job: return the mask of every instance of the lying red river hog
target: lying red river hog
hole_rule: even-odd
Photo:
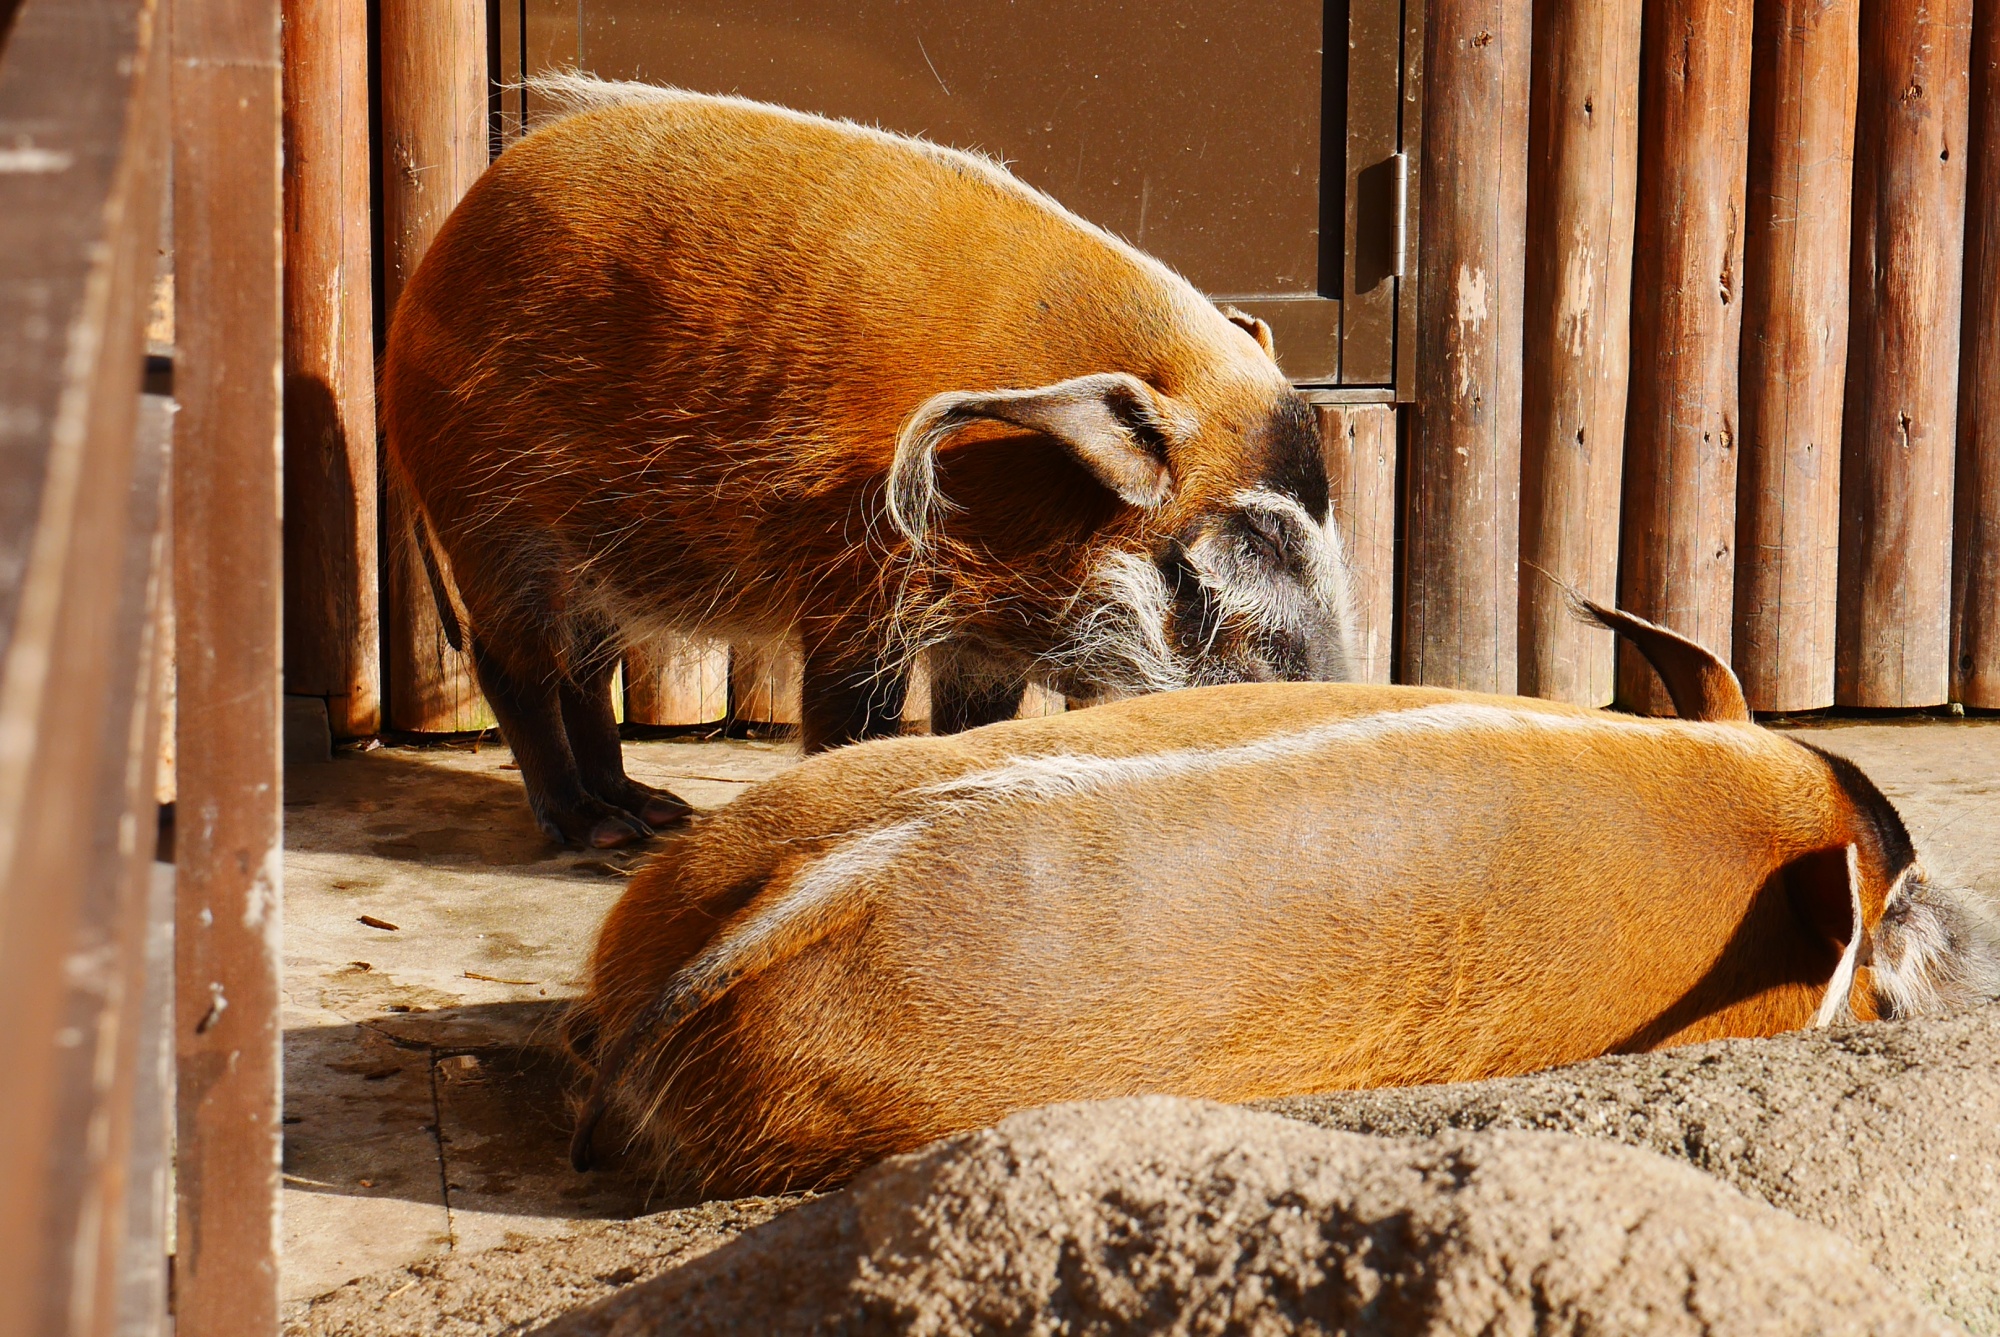
[[[1162,695],[945,738],[884,740],[811,759],[698,822],[635,880],[605,923],[569,1036],[595,1077],[571,1151],[581,1169],[606,1111],[669,1173],[729,1194],[836,1182],[881,1157],[1045,1103],[1155,1093],[1238,1101],[1304,1092],[1497,1078],[1602,1055],[1953,1007],[2000,994],[2000,950],[1984,913],[1928,881],[1897,811],[1854,765],[1753,722],[1730,670],[1691,642],[1618,612],[1592,610],[1636,641],[1660,671],[1683,719],[1651,720],[1539,701],[1415,687],[1237,684]]]
[[[537,818],[554,838],[620,845],[686,813],[684,803],[626,778],[609,693],[621,646],[666,631],[802,645],[802,733],[808,751],[898,730],[909,669],[923,656],[933,677],[932,728],[943,733],[1012,716],[1031,680],[1073,696],[1128,694],[1217,682],[1348,678],[1348,584],[1313,411],[1279,372],[1263,322],[1219,309],[1173,272],[976,155],[767,105],[575,76],[536,81],[536,93],[576,109],[510,147],[455,209],[397,302],[381,382],[381,413],[394,472],[421,506],[419,533],[450,635],[462,623],[481,687],[513,747]]]

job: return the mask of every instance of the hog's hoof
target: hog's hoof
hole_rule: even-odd
[[[586,798],[572,807],[536,806],[536,822],[550,839],[560,844],[601,849],[615,848],[641,842],[652,835],[652,830],[642,817],[594,798]]]
[[[637,805],[626,809],[635,813],[642,821],[655,830],[675,825],[687,819],[693,812],[692,806],[675,794],[634,783],[633,787]]]
[[[602,818],[591,828],[587,842],[592,848],[603,849],[617,848],[641,842],[653,833],[642,823],[635,823],[630,817],[614,815]]]
[[[657,789],[628,779],[620,788],[592,790],[593,795],[612,809],[627,815],[633,822],[646,828],[648,834],[677,824],[688,818],[693,812],[691,805],[669,791]]]

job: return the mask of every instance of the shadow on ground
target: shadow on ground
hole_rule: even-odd
[[[693,1200],[663,1192],[616,1156],[588,1175],[577,1175],[568,1162],[573,1098],[581,1077],[559,1045],[563,1003],[500,1003],[393,1015],[350,1025],[293,1029],[284,1036],[285,1101],[284,1178],[293,1191],[358,1199],[397,1199],[443,1216],[439,1225],[455,1247],[467,1247],[469,1218],[491,1217],[500,1223],[500,1238],[535,1218],[552,1223],[633,1217]]]

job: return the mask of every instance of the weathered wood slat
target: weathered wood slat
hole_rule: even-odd
[[[1403,596],[1402,677],[1410,682],[1511,693],[1516,682],[1522,311],[1530,16],[1529,0],[1432,0],[1426,15],[1423,156],[1420,187],[1424,236],[1418,259],[1417,403],[1408,452],[1406,574]]]
[[[1616,600],[1619,502],[1623,464],[1638,126],[1641,0],[1544,0],[1536,6],[1530,135],[1526,312],[1524,318],[1519,692],[1586,705],[1604,705],[1613,698],[1614,641],[1572,615],[1563,585],[1606,603]]]
[[[286,0],[284,7],[286,189],[285,346],[285,680],[288,693],[325,697],[335,737],[371,735],[381,726],[377,484],[372,307],[367,17],[365,0]]]
[[[386,318],[392,320],[396,299],[451,209],[484,170],[489,158],[487,83],[486,7],[482,0],[383,0],[380,10],[380,92],[383,150],[384,279]],[[480,696],[466,655],[448,645],[421,561],[409,535],[418,512],[405,490],[391,477],[384,479],[383,607],[389,726],[415,732],[453,732],[489,727],[493,721]]]
[[[626,721],[637,724],[656,726],[689,726],[715,723],[727,719],[729,703],[729,650],[725,643],[668,635],[625,653]]]
[[[1734,569],[1738,380],[1744,204],[1752,33],[1752,0],[1648,0],[1645,16],[1629,402],[1623,504],[1620,601],[1625,608],[1681,632],[1726,656],[1730,647]],[[1619,650],[1618,697],[1645,714],[1670,714],[1672,707],[1645,661],[1627,646]]]
[[[178,1229],[174,1288],[177,1331],[208,1337],[266,1337],[278,1323],[281,921],[282,329],[281,45],[279,0],[208,0],[173,6],[177,396],[174,503],[178,747],[176,964]]]
[[[1332,506],[1350,565],[1355,629],[1356,681],[1383,683],[1391,681],[1393,619],[1398,409],[1389,405],[1319,406],[1318,414]]]
[[[1844,422],[1835,699],[1848,706],[1911,707],[1943,703],[1948,696],[1949,600],[1967,153],[1971,0],[1875,0],[1861,13],[1859,102],[1854,167],[1850,332]]]
[[[1972,95],[1959,436],[1954,533],[1953,697],[1972,707],[2000,710],[2000,3],[1976,5],[1971,57]]]
[[[130,1140],[123,1247],[112,1274],[118,1285],[116,1326],[105,1329],[117,1337],[164,1337],[172,1331],[169,1310],[169,1247],[174,1209],[172,1189],[172,1116],[175,1092],[173,965],[174,876],[171,865],[154,862],[147,880],[145,953],[133,1017],[134,1038]]]
[[[800,722],[801,659],[797,646],[788,642],[781,645],[738,644],[732,648],[730,672],[731,719],[737,723],[763,727],[797,727]]]
[[[1068,708],[1065,698],[1047,689],[1031,684],[1024,694],[1022,703],[1016,717],[1024,719],[1043,717],[1065,713]],[[926,706],[924,719],[928,722],[928,707]]]
[[[103,1180],[100,1200],[77,1214],[79,1254],[77,1268],[91,1277],[88,1321],[72,1323],[71,1332],[117,1332],[128,1279],[128,1244],[143,1248],[146,1241],[127,1238],[127,1227],[151,1228],[152,1255],[130,1260],[165,1282],[164,1203],[155,1196],[153,1219],[133,1216],[147,1207],[141,1173],[163,1174],[166,1145],[134,1141],[150,1130],[163,1133],[173,1088],[145,1090],[138,1060],[165,1039],[154,1031],[148,977],[155,968],[152,839],[157,822],[150,762],[158,750],[158,681],[165,657],[159,642],[161,600],[166,591],[168,483],[172,405],[161,397],[145,396],[136,437],[125,532],[96,535],[108,550],[121,552],[124,568],[117,603],[116,637],[109,658],[118,676],[104,707],[124,736],[100,755],[94,807],[93,871],[68,953],[70,962],[91,962],[97,968],[72,975],[68,1030],[87,1038],[75,1048],[77,1102],[60,1124],[52,1152],[67,1152],[80,1164],[93,1164]],[[160,78],[154,111],[164,125],[166,80]]]
[[[1744,283],[1734,639],[1734,662],[1751,708],[1770,712],[1814,709],[1832,705],[1839,539],[1840,443],[1847,346],[1849,245],[1860,0],[1764,0],[1757,12],[1753,69]]]
[[[35,0],[18,8],[0,57],[0,327],[0,738],[0,1007],[10,1037],[0,1116],[0,1333],[102,1334],[114,1331],[135,1101],[129,1058],[142,1007],[134,995],[145,945],[143,817],[152,810],[148,750],[155,725],[152,601],[157,597],[163,438],[139,432],[139,374],[165,164],[165,53],[153,0]]]
[[[1399,89],[1392,80],[1366,76],[1347,79],[1344,152],[1330,160],[1345,172],[1343,229],[1323,234],[1322,245],[1334,249],[1322,262],[1323,267],[1339,266],[1341,302],[1341,341],[1340,380],[1346,384],[1388,384],[1393,380],[1398,293],[1393,250],[1394,158],[1400,147],[1401,111]],[[1345,40],[1347,69],[1367,73],[1393,67],[1399,58],[1404,36],[1398,6],[1382,4],[1327,6],[1330,16],[1346,11],[1347,33],[1328,32],[1328,42]]]

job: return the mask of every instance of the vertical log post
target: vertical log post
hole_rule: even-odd
[[[1744,274],[1734,662],[1751,708],[1764,711],[1814,710],[1832,705],[1839,539],[1840,441],[1847,351],[1848,273],[1860,0],[1761,0],[1755,22]]]
[[[1602,603],[1616,600],[1619,501],[1624,449],[1639,91],[1641,0],[1541,0],[1535,5],[1534,74],[1530,121],[1528,227],[1523,373],[1519,692],[1595,707],[1613,698],[1614,641],[1573,616],[1559,581]]]
[[[174,1282],[176,1328],[203,1337],[266,1337],[278,1329],[280,1146],[282,481],[282,249],[280,0],[206,0],[172,6],[177,417],[173,464],[178,744],[176,967],[178,1241]]]
[[[1350,567],[1354,626],[1354,681],[1376,683],[1390,682],[1394,597],[1394,529],[1396,498],[1397,409],[1388,405],[1326,406],[1317,409],[1332,506]]]
[[[1971,0],[1874,0],[1861,13],[1859,102],[1854,171],[1850,333],[1844,428],[1835,699],[1848,707],[1918,707],[1948,699],[1950,565],[1967,157]]]
[[[1744,204],[1752,33],[1752,0],[1650,0],[1646,6],[1629,402],[1622,520],[1621,605],[1687,635],[1726,657],[1730,646],[1734,567],[1738,380]],[[1670,714],[1671,706],[1645,661],[1627,646],[1619,651],[1618,697],[1645,714]]]
[[[285,116],[285,686],[289,693],[324,697],[334,737],[369,735],[380,729],[379,594],[370,221],[366,0],[284,0]]]
[[[1977,4],[1971,56],[1972,92],[1963,348],[1956,496],[1953,641],[1954,697],[1969,706],[2000,710],[2000,3]]]
[[[1408,460],[1403,676],[1409,682],[1512,693],[1516,683],[1522,308],[1530,23],[1529,0],[1430,0],[1426,18],[1419,312],[1417,324],[1417,402]]]
[[[488,164],[486,7],[482,0],[381,0],[380,53],[385,319],[393,319],[396,299],[451,210]],[[453,732],[491,725],[466,656],[448,646],[422,564],[409,536],[415,508],[393,476],[384,479],[384,613],[389,725],[414,732]]]

